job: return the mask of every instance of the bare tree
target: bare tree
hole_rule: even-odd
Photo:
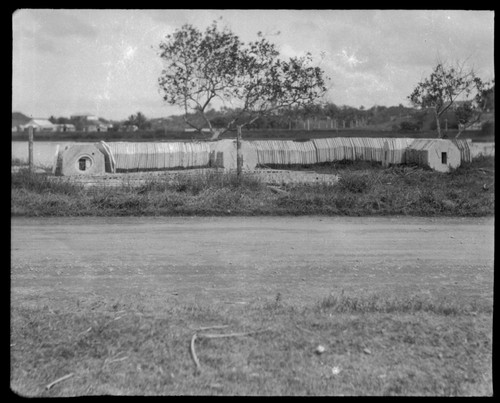
[[[302,57],[294,57],[287,60],[281,59],[275,45],[271,43],[259,32],[257,40],[246,44],[227,28],[219,29],[216,20],[203,32],[188,24],[183,26],[167,37],[159,44],[159,55],[165,64],[158,83],[164,99],[168,104],[183,106],[185,123],[201,132],[203,126],[208,127],[213,141],[229,130],[237,129],[238,173],[241,173],[242,160],[240,150],[242,128],[261,117],[277,113],[290,108],[312,104],[326,92],[324,72],[318,67],[312,66],[312,57],[309,53]],[[225,127],[214,127],[207,115],[211,103],[217,101],[234,111],[226,122]],[[199,120],[192,119],[195,115]]]
[[[442,138],[440,119],[459,99],[465,102],[461,105],[468,105],[462,109],[458,108],[459,114],[462,112],[462,118],[470,119],[472,110],[477,114],[481,109],[483,93],[486,88],[489,84],[482,81],[476,74],[473,69],[465,67],[465,62],[457,63],[456,66],[449,66],[439,61],[430,76],[419,83],[408,98],[414,106],[424,109],[430,108],[433,110],[437,128],[438,137]]]

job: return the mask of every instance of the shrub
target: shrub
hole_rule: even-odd
[[[403,131],[416,131],[420,130],[420,128],[418,124],[413,122],[408,121],[404,121],[400,123],[400,129]]]
[[[54,181],[50,180],[47,174],[42,174],[32,173],[27,169],[22,169],[11,174],[11,185],[12,189],[23,189],[40,193],[58,193],[70,195],[73,195],[80,192],[83,188],[83,186],[75,183],[64,181]]]
[[[484,135],[493,136],[495,132],[494,122],[490,121],[486,121],[482,126],[481,130],[481,134]]]
[[[371,188],[371,183],[368,175],[362,175],[351,173],[345,172],[340,178],[338,184],[341,190],[345,190],[354,193],[363,193],[367,191]]]

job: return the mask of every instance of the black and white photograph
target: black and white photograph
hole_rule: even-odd
[[[18,397],[171,396],[343,396],[493,397],[493,339],[495,196],[495,124],[494,9],[151,9],[17,8],[12,13],[12,95],[10,261],[10,392]]]

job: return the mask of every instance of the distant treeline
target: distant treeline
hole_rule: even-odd
[[[332,103],[327,103],[323,105],[316,105],[285,111],[275,114],[261,117],[245,127],[246,130],[273,130],[298,131],[305,130],[309,131],[322,130],[386,130],[395,132],[418,131],[426,132],[436,130],[436,120],[431,110],[424,110],[411,107],[406,107],[401,104],[397,106],[376,106],[366,109],[362,106],[358,108],[344,105],[338,106]],[[167,133],[169,138],[182,139],[186,134],[183,130],[189,127],[186,123],[186,119],[198,128],[208,128],[205,118],[196,113],[190,113],[186,115],[174,115],[163,118],[149,118],[141,112],[137,112],[124,121],[114,122],[99,118],[100,123],[106,123],[107,130],[116,133],[111,138],[129,138],[130,133],[122,134],[127,131],[151,132],[138,137],[145,138],[154,138],[162,133]],[[212,127],[220,129],[227,127],[239,113],[238,109],[222,108],[219,110],[209,109],[205,114]],[[71,118],[50,116],[49,120],[53,123],[64,124],[72,123],[75,127],[77,132],[88,130],[88,124],[95,125],[95,121],[87,122],[77,118]],[[441,127],[446,130],[453,130],[458,129],[458,121],[454,110],[450,109],[441,118]],[[486,128],[493,133],[494,111],[494,103],[488,113],[484,114],[483,125],[490,125]]]

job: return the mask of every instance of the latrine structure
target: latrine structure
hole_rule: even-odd
[[[114,158],[116,172],[120,172],[144,170],[155,170],[180,168],[208,167],[210,159],[210,147],[208,143],[204,142],[168,142],[162,143],[146,142],[142,143],[116,142],[106,143]]]
[[[248,144],[255,149],[257,157],[257,162],[259,166],[274,165],[309,165],[318,163],[316,149],[314,143],[310,141],[303,142],[262,140],[263,141],[252,141]]]
[[[406,157],[407,163],[412,163],[427,167],[440,172],[448,172],[452,169],[458,168],[461,163],[461,153],[456,144],[449,140],[437,139],[417,139],[411,143],[406,151]]]
[[[353,161],[357,160],[382,162],[384,158],[391,164],[401,164],[405,162],[405,150],[414,139],[402,138],[344,138],[341,137],[337,138],[314,139],[312,141],[317,151],[317,163],[347,160]]]
[[[241,148],[244,170],[251,171],[258,167],[301,165],[309,165],[346,160],[351,161],[370,161],[381,162],[385,165],[411,163],[427,166],[442,173],[458,167],[462,162],[472,161],[471,142],[465,140],[391,138],[355,138],[339,137],[301,141],[281,141],[275,140],[241,141]],[[237,160],[237,148],[235,140],[221,140],[213,142],[169,142],[159,143],[147,142],[139,143],[119,142],[87,144],[74,144],[56,152],[54,170],[56,174],[67,175],[92,175],[106,172],[107,173],[176,169],[205,168],[218,168],[226,170],[236,170]]]

